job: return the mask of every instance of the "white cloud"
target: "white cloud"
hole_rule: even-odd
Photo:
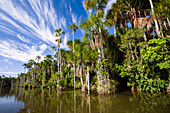
[[[14,37],[13,40],[9,40],[9,38],[0,37],[0,39],[4,39],[0,41],[0,55],[7,58],[11,58],[18,61],[26,62],[30,59],[34,59],[38,55],[43,55],[47,48],[48,48],[46,44],[43,44],[48,42],[49,46],[56,45],[58,44],[54,41],[59,37],[55,37],[55,33],[54,30],[60,27],[64,30],[67,29],[67,22],[65,17],[57,14],[54,8],[52,0],[41,0],[27,0],[29,1],[20,0],[16,2],[15,0],[0,0],[0,31],[6,34],[10,35]],[[69,34],[66,34],[63,40],[65,41],[61,45],[61,47],[66,49],[68,48],[66,44]],[[74,14],[70,14],[72,19],[75,23],[77,22],[77,18]],[[40,41],[41,45],[39,47],[32,42],[32,40]],[[26,43],[26,44],[14,41],[15,37]],[[67,4],[63,4],[66,8],[67,8]],[[31,43],[31,46],[26,45]],[[71,12],[71,6],[69,6]],[[64,0],[63,3],[65,2]],[[27,4],[29,3],[30,5]]]
[[[61,18],[59,21],[59,25],[60,29],[62,26],[66,29],[67,29],[67,25],[66,18],[62,17]]]
[[[32,42],[28,39],[27,39],[23,36],[19,34],[17,34],[17,37],[24,42],[29,43],[30,43]]]
[[[69,3],[69,7],[72,20],[73,23],[77,24],[78,21],[77,16],[77,15],[72,12],[72,9]]]
[[[37,46],[32,46],[30,47],[24,44],[17,42],[11,40],[5,41],[0,40],[0,55],[4,57],[11,58],[15,60],[23,62],[27,62],[29,59],[33,59],[37,58],[35,57],[39,55],[44,56],[42,55],[47,48],[47,45],[45,44],[40,45],[39,47]]]
[[[18,74],[18,72],[0,72],[0,74]]]
[[[54,29],[59,27],[59,23],[57,22],[60,22],[60,26],[66,26],[66,21],[64,17],[60,18],[59,19],[61,21],[58,21],[58,15],[56,13],[51,0],[42,0],[40,4],[40,1],[38,0],[28,0],[30,6],[25,3],[26,2],[21,1],[21,4],[16,4],[16,2],[12,0],[0,0],[0,9],[7,14],[1,13],[0,14],[0,21],[1,19],[2,23],[0,23],[0,31],[1,31],[5,32],[5,30],[4,29],[8,30],[6,32],[7,33],[11,35],[14,35],[19,38],[22,39],[20,35],[18,35],[18,31],[21,34],[28,36],[29,38],[38,39],[39,39],[46,42],[47,43],[51,44],[55,44],[54,33]],[[3,23],[7,23],[5,26],[1,24]],[[22,41],[29,41],[24,39],[23,39]],[[21,6],[24,5],[25,7]],[[15,31],[13,30],[14,28],[15,30]]]
[[[77,16],[76,15],[72,13],[71,17],[72,15],[72,19],[73,23],[77,24]]]
[[[72,11],[72,7],[71,9],[70,3],[69,5],[70,13]]]
[[[61,45],[61,48],[63,48],[67,50],[69,49],[67,45],[67,42],[69,37],[69,33],[66,33],[64,37],[64,39]]]

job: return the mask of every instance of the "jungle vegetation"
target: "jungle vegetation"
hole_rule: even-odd
[[[56,43],[57,47],[51,46],[52,54],[41,59],[39,55],[35,60],[31,59],[27,63],[23,64],[24,68],[28,72],[24,73],[20,73],[16,80],[15,84],[16,86],[32,88],[56,88],[59,90],[63,90],[66,88],[82,89],[82,91],[96,91],[100,94],[114,93],[118,86],[124,87],[128,86],[133,91],[154,93],[155,92],[162,92],[170,90],[170,23],[169,19],[170,5],[170,0],[117,0],[107,12],[107,14],[103,14],[106,7],[108,0],[85,0],[84,5],[88,11],[90,8],[92,11],[87,18],[81,21],[78,25],[72,24],[68,27],[72,32],[73,36],[73,40],[69,40],[67,44],[70,50],[66,51],[60,47],[62,41],[62,37],[65,32],[61,28],[55,29],[56,37]],[[76,37],[76,30],[81,28],[85,32],[83,37]],[[114,33],[109,33],[107,28],[114,28]]]
[[[16,79],[16,78],[9,76],[11,77],[5,77],[7,76],[4,75],[0,76],[0,88],[7,87],[13,87],[15,85]]]

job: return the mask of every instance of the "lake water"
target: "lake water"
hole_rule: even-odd
[[[143,113],[170,113],[170,95],[166,94],[132,94],[131,92],[127,91],[118,93],[114,95],[101,95],[93,94],[89,95],[80,91],[67,91],[59,92],[55,90],[51,90],[46,89],[40,90],[42,89],[29,89],[15,88],[11,89],[5,88],[1,88],[0,91],[0,113]]]

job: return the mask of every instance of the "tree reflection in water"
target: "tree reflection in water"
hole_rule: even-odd
[[[134,110],[138,112],[149,112],[156,113],[154,112],[161,113],[168,113],[170,112],[170,108],[166,106],[169,106],[170,104],[170,95],[161,93],[149,94],[144,93],[140,93],[138,94],[134,94],[134,96],[133,97],[129,97],[129,99],[132,103],[132,105],[135,109]]]
[[[19,88],[20,87],[13,89],[10,90],[2,89],[0,91],[1,92],[0,97],[11,96],[15,96],[15,101],[24,103],[23,107],[19,109],[18,113],[139,113],[144,112],[153,113],[162,113],[160,112],[169,113],[170,111],[169,107],[170,103],[170,96],[166,94],[133,94],[130,92],[122,92],[118,94],[112,95],[101,95],[93,94],[89,95],[85,93],[83,93],[79,91],[65,91],[61,92],[54,89],[27,89]]]

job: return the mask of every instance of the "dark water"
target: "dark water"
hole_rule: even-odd
[[[153,95],[147,94],[133,94],[130,92],[124,92],[113,95],[101,95],[91,94],[90,96],[86,94],[79,91],[68,91],[58,92],[55,90],[50,91],[47,89],[30,89],[14,88],[12,89],[0,89],[0,113],[142,113],[140,112],[147,113],[170,113],[170,95],[164,94],[151,94]]]

